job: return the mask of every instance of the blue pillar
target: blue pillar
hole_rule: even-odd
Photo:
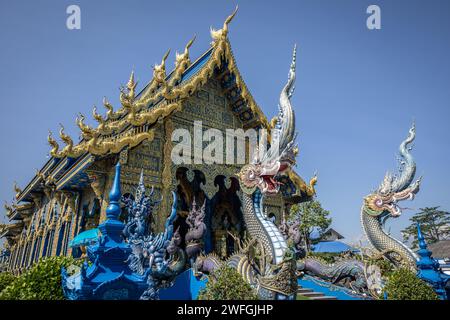
[[[420,258],[417,262],[417,276],[431,285],[436,293],[443,301],[448,299],[445,288],[446,282],[450,280],[450,276],[447,275],[441,272],[439,262],[431,257],[432,252],[427,249],[427,245],[423,236],[421,232],[420,224],[417,222],[418,239],[420,248],[417,252]]]

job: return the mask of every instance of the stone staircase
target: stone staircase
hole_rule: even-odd
[[[297,293],[299,295],[303,297],[305,297],[311,300],[337,300],[337,297],[333,296],[325,296],[325,294],[320,292],[316,292],[311,289],[300,287],[299,286]]]

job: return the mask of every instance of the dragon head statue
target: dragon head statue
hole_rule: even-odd
[[[296,60],[296,47],[294,47],[292,62],[290,68],[287,82],[281,92],[279,102],[279,110],[275,125],[271,132],[271,142],[270,147],[266,152],[262,153],[257,149],[251,162],[243,167],[237,175],[240,179],[242,190],[246,193],[251,194],[258,188],[262,194],[271,195],[278,193],[280,183],[275,180],[275,176],[281,173],[288,171],[295,163],[295,157],[297,149],[294,143],[296,137],[295,130],[295,116],[291,104],[290,99],[294,91]]]
[[[413,124],[409,131],[408,137],[400,144],[399,151],[399,174],[393,175],[389,172],[386,173],[383,181],[376,191],[364,198],[365,212],[371,216],[381,219],[385,219],[391,217],[398,217],[402,214],[402,209],[397,203],[406,199],[412,200],[419,190],[421,178],[413,182],[416,170],[416,164],[410,152],[412,148],[411,145],[415,138],[415,125]]]

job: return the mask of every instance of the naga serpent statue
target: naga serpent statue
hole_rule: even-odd
[[[396,218],[400,216],[402,211],[397,202],[408,199],[412,200],[419,190],[421,178],[413,182],[416,171],[416,164],[410,152],[412,148],[411,145],[415,138],[415,125],[413,124],[406,139],[400,144],[399,151],[399,174],[393,175],[389,172],[387,172],[383,181],[376,191],[364,198],[364,203],[361,210],[361,223],[368,240],[377,251],[396,266],[402,265],[415,269],[417,257],[414,252],[401,242],[386,233],[383,229],[386,220],[391,217]]]
[[[296,59],[296,48],[294,47],[293,57],[289,72],[288,80],[281,92],[279,103],[279,111],[276,125],[271,132],[272,137],[270,149],[261,155],[258,149],[251,163],[244,165],[237,175],[240,181],[240,185],[243,191],[243,215],[250,240],[242,247],[238,240],[239,249],[235,254],[228,258],[225,264],[236,269],[243,277],[257,292],[260,299],[292,299],[296,296],[297,287],[296,266],[293,251],[288,246],[283,236],[276,225],[263,214],[263,197],[278,194],[280,183],[275,180],[275,176],[290,170],[295,161],[296,149],[294,145],[295,135],[295,119],[290,100],[294,90]],[[223,263],[216,255],[201,256],[196,260],[195,267],[199,272],[208,273],[212,272]]]
[[[410,152],[410,145],[415,137],[415,126],[413,125],[409,131],[408,137],[399,146],[400,164],[399,174],[394,176],[388,172],[377,190],[364,198],[364,203],[361,210],[361,223],[368,240],[377,251],[379,256],[384,257],[396,266],[405,266],[413,269],[416,265],[416,255],[408,247],[385,232],[382,228],[389,217],[399,217],[402,209],[397,205],[398,201],[414,198],[415,194],[419,191],[420,179],[413,181],[415,175],[416,167],[414,160]],[[297,263],[298,270],[331,282],[338,285],[343,284],[360,293],[368,292],[367,274],[366,267],[363,262],[355,259],[342,260],[330,265],[314,257],[307,257]]]

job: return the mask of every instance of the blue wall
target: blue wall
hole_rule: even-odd
[[[173,286],[169,288],[160,290],[159,296],[161,300],[196,300],[201,289],[205,287],[208,279],[198,280],[193,274],[192,269],[188,269],[182,273],[177,277]]]

